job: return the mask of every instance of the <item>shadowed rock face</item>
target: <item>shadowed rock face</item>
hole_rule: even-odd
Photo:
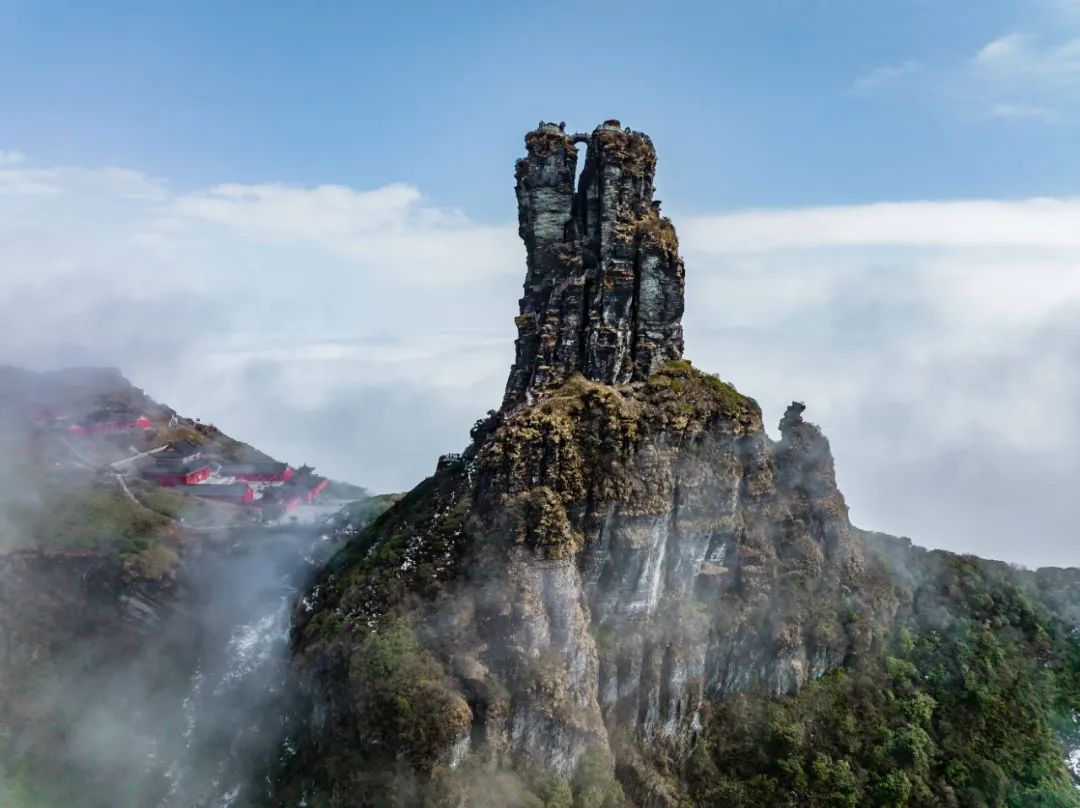
[[[685,762],[707,717],[710,702],[758,685],[777,695],[796,689],[873,641],[873,616],[891,607],[885,591],[867,591],[862,551],[835,480],[827,441],[794,404],[781,424],[781,442],[768,439],[757,403],[681,359],[684,276],[673,228],[652,201],[655,152],[647,137],[609,122],[593,131],[577,191],[574,184],[579,136],[547,123],[526,136],[528,154],[516,167],[521,234],[529,255],[515,360],[502,409],[474,429],[472,445],[345,546],[295,613],[296,666],[312,704],[309,731],[291,762],[298,782],[319,771],[318,791],[384,794],[398,786],[386,764],[406,765],[423,779],[468,762],[489,767],[522,766],[571,778],[590,747],[617,763],[624,783],[648,804],[677,804],[671,780],[645,760],[662,754]]]
[[[659,213],[659,202],[653,201],[656,154],[647,135],[621,128],[618,121],[607,121],[589,135],[568,135],[560,125],[544,123],[526,136],[527,156],[516,163],[519,232],[527,248],[527,274],[517,324],[516,358],[507,383],[504,410],[531,401],[575,372],[602,384],[619,384],[646,378],[666,362],[682,357],[683,343],[681,321],[684,305],[684,270],[673,225]],[[576,142],[587,141],[587,153],[578,189],[573,188],[577,162]]]

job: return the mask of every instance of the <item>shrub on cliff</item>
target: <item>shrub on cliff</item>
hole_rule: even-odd
[[[690,783],[696,804],[804,806],[880,805],[885,806],[993,805],[1002,806],[1080,806],[1080,799],[1065,769],[1057,722],[1080,706],[1080,641],[1025,594],[1021,587],[974,560],[938,553],[937,575],[923,577],[915,596],[920,606],[894,634],[888,654],[858,661],[850,670],[837,669],[793,695],[777,700],[760,691],[744,693],[716,705],[704,742],[690,768]]]

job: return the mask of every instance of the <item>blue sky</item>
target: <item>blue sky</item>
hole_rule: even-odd
[[[651,133],[661,149],[660,190],[678,211],[986,196],[1013,197],[1071,192],[1080,170],[1074,119],[1048,125],[1040,116],[993,116],[991,105],[1042,106],[1023,97],[983,99],[986,88],[967,85],[962,74],[981,48],[1004,36],[1021,32],[1048,49],[1065,38],[1078,19],[1068,0],[952,0],[763,0],[759,2],[581,2],[563,6],[519,2],[301,3],[269,2],[101,3],[0,1],[0,110],[0,139],[47,164],[135,166],[184,188],[219,182],[339,183],[366,188],[402,181],[419,186],[436,204],[463,208],[487,222],[514,218],[506,167],[519,153],[521,132],[545,116],[584,130],[609,116]]]
[[[522,135],[544,117],[584,131],[610,116],[651,134],[659,152],[658,193],[678,230],[687,268],[686,353],[760,401],[771,434],[788,402],[798,398],[829,436],[855,524],[1025,564],[1080,564],[1075,503],[1080,458],[1080,0],[768,0],[704,3],[107,3],[0,0],[0,360],[44,368],[75,364],[115,365],[157,398],[280,457],[381,491],[406,489],[430,473],[439,453],[462,449],[474,420],[500,401],[513,350],[513,320],[525,270],[513,198],[513,163],[523,152]]]

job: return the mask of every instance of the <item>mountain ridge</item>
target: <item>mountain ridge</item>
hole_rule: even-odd
[[[519,223],[528,258],[515,353],[502,408],[476,425],[472,443],[339,550],[294,614],[294,667],[309,701],[279,777],[283,804],[370,805],[1026,805],[1040,793],[1053,805],[1078,805],[1061,744],[1078,695],[1076,633],[1045,604],[1069,602],[1070,576],[1027,576],[989,562],[915,548],[853,528],[836,481],[829,441],[794,402],[780,421],[780,440],[768,438],[756,402],[682,358],[683,267],[674,230],[652,202],[655,153],[649,138],[608,120],[587,138],[546,122],[525,136],[526,155],[516,166]],[[838,699],[862,699],[867,712],[835,715]],[[574,188],[576,143],[587,142],[586,166]],[[979,710],[1004,709],[1003,733]]]

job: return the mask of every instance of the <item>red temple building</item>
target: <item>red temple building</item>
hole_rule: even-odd
[[[169,487],[200,484],[209,478],[211,474],[209,463],[203,458],[201,446],[190,441],[179,440],[169,443],[154,455],[155,465],[143,473],[147,478],[160,485]]]
[[[237,481],[254,482],[288,482],[294,475],[294,471],[286,463],[270,462],[256,462],[254,463],[227,463],[221,464],[219,471],[221,475],[232,477]]]
[[[152,428],[152,422],[147,416],[132,411],[99,410],[88,415],[79,423],[75,423],[68,427],[68,431],[74,434],[85,435],[99,434]]]

